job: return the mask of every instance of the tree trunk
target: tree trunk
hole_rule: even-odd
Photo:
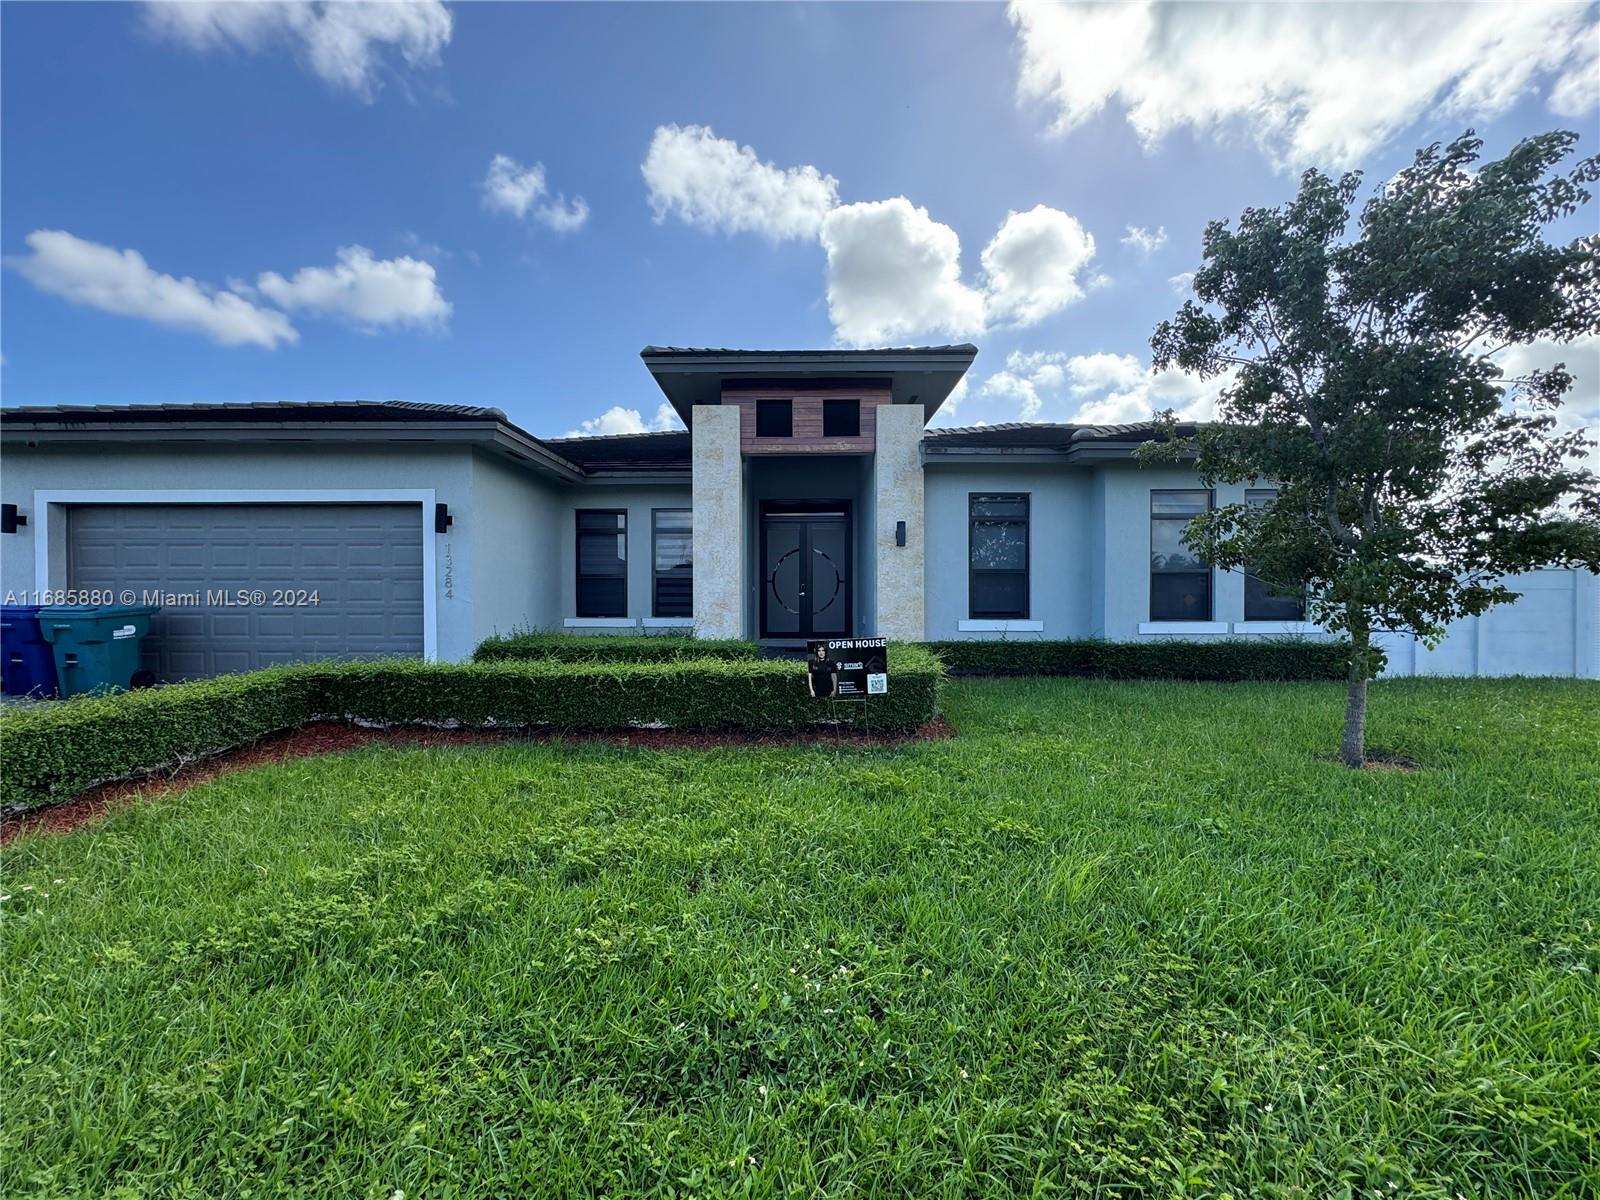
[[[1365,731],[1368,677],[1370,668],[1369,645],[1369,634],[1364,622],[1356,620],[1350,623],[1352,650],[1348,678],[1346,715],[1340,757],[1345,765],[1352,768],[1362,768],[1365,763]]]

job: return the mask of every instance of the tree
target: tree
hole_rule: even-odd
[[[1341,758],[1350,766],[1364,765],[1367,682],[1383,663],[1371,637],[1378,631],[1410,632],[1435,645],[1447,622],[1516,598],[1501,577],[1543,565],[1600,568],[1600,486],[1583,461],[1596,443],[1558,423],[1558,408],[1574,380],[1563,365],[1507,379],[1496,360],[1507,348],[1545,338],[1562,344],[1600,331],[1600,236],[1582,236],[1562,246],[1546,240],[1546,227],[1572,215],[1591,198],[1583,185],[1600,178],[1600,158],[1585,159],[1561,175],[1577,135],[1558,131],[1527,138],[1502,159],[1476,167],[1482,144],[1470,131],[1442,148],[1436,142],[1364,203],[1353,236],[1347,236],[1361,175],[1305,172],[1293,202],[1207,225],[1192,300],[1151,338],[1154,365],[1231,378],[1218,400],[1217,422],[1185,431],[1164,413],[1165,437],[1144,450],[1145,461],[1193,457],[1206,484],[1271,481],[1278,491],[1271,506],[1224,505],[1190,523],[1185,540],[1218,567],[1251,570],[1277,590],[1305,593],[1308,618],[1349,637],[1352,647]]]

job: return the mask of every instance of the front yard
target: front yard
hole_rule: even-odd
[[[1326,684],[1214,685],[1018,680],[951,684],[945,710],[959,737],[901,747],[642,751],[588,743],[365,750],[243,772],[131,809],[78,834],[22,838],[4,861],[0,1195],[500,1196],[661,1194],[1573,1197],[1600,1193],[1600,686],[1575,682],[1393,681],[1373,687],[1372,744],[1414,755],[1422,770],[1349,772],[1331,761],[1343,690]]]

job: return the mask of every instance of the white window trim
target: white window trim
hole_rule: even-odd
[[[1032,633],[1044,632],[1044,622],[1040,620],[1014,619],[959,619],[957,628],[959,632]]]
[[[589,618],[569,617],[564,619],[564,628],[591,628],[595,629],[612,628],[637,628],[639,623],[637,618]]]
[[[216,505],[221,504],[419,504],[422,536],[423,612],[423,658],[428,661],[438,660],[438,600],[436,590],[436,535],[432,527],[436,492],[431,489],[41,489],[34,491],[35,537],[35,588],[51,589],[50,556],[52,515],[65,522],[64,506],[88,504]],[[67,565],[63,556],[60,578],[64,587]]]
[[[1232,623],[1232,631],[1235,633],[1260,635],[1299,636],[1325,633],[1322,627],[1314,623],[1301,621],[1241,621]]]
[[[1159,621],[1139,623],[1137,632],[1142,635],[1158,634],[1163,635],[1207,635],[1226,634],[1230,632],[1229,623],[1224,621]]]
[[[642,618],[642,624],[644,628],[694,628],[694,617],[650,617]]]

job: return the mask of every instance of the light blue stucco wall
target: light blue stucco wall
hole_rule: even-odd
[[[547,622],[550,628],[559,628],[576,614],[576,512],[580,509],[624,509],[627,513],[627,618],[636,622],[652,616],[652,509],[691,509],[692,488],[686,483],[680,485],[611,485],[589,484],[563,489],[556,501],[557,538],[559,566],[559,615]],[[626,632],[614,629],[599,632]]]
[[[1052,465],[932,466],[925,470],[926,555],[925,560],[925,630],[930,641],[987,635],[960,632],[959,622],[968,617],[968,496],[974,492],[1018,492],[1030,495],[1029,567],[1030,571],[1030,619],[1043,622],[1043,631],[1027,635],[1038,638],[1079,638],[1091,634],[1091,592],[1098,549],[1093,519],[1094,483],[1089,472]]]
[[[451,545],[470,537],[473,570],[467,580],[472,590],[474,641],[520,629],[554,627],[562,617],[559,521],[565,508],[561,491],[551,482],[479,451],[473,458],[471,503],[462,511],[452,507],[456,523],[442,544],[439,568],[443,588]]]
[[[221,491],[380,491],[430,489],[462,519],[470,521],[474,471],[472,451],[460,446],[337,445],[277,444],[250,446],[198,442],[110,449],[102,445],[76,447],[7,445],[0,457],[0,496],[30,515],[30,523],[16,534],[0,536],[0,591],[65,586],[65,521],[51,517],[50,580],[35,579],[35,537],[41,527],[33,498],[35,490],[114,490],[159,493],[201,493]],[[443,569],[435,569],[436,655],[447,660],[468,657],[475,644],[474,605],[476,558],[468,524],[446,536],[432,535],[432,513],[423,513],[425,537],[433,537],[437,568],[442,566],[442,545],[450,540],[457,587],[447,596]]]

